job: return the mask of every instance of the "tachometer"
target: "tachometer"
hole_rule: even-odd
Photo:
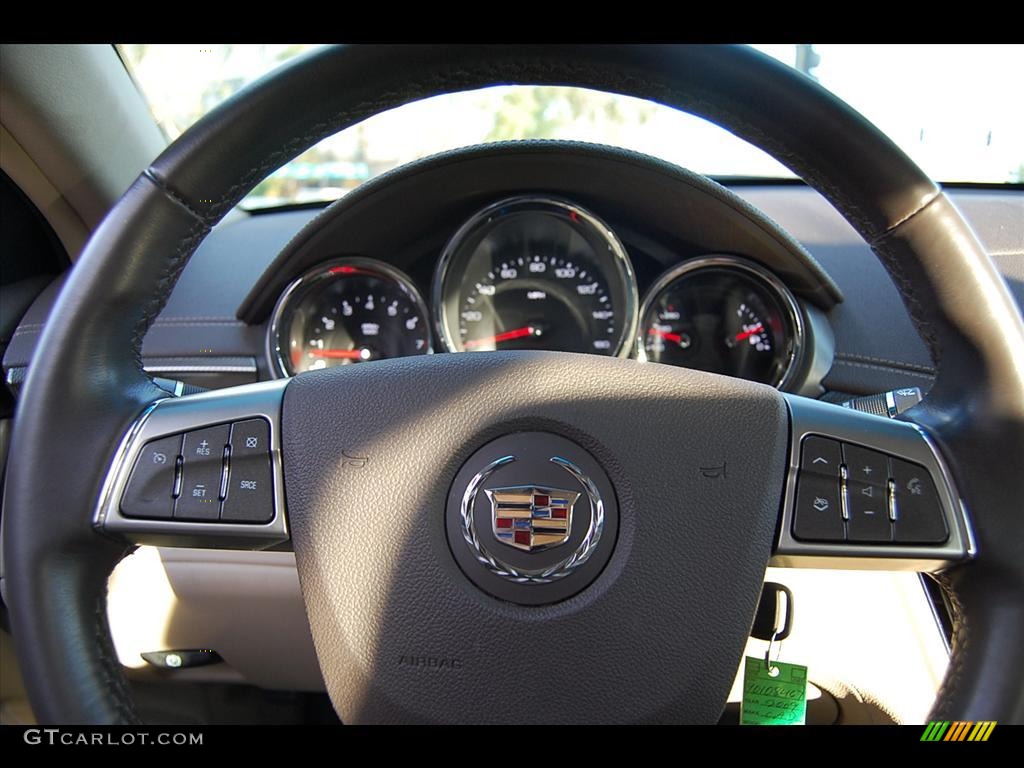
[[[444,251],[434,284],[435,312],[439,333],[450,351],[537,349],[616,355],[628,354],[636,324],[637,288],[625,250],[612,230],[591,214],[570,202],[537,197],[519,197],[495,203],[471,217],[455,234]]]
[[[696,259],[674,268],[658,279],[648,292],[642,307],[638,349],[646,360],[715,372],[784,387],[795,373],[803,330],[802,316],[790,291],[773,275],[757,265],[734,257],[723,256]]]
[[[321,265],[297,279],[283,293],[274,311],[268,335],[270,357],[280,375],[294,375],[305,371],[388,358],[425,354],[432,351],[427,311],[422,299],[408,277],[392,267],[372,259],[350,258]]]

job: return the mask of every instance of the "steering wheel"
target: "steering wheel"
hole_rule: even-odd
[[[134,705],[111,645],[105,610],[106,577],[134,543],[262,547],[291,540],[323,677],[342,721],[577,721],[716,722],[752,623],[766,564],[842,563],[939,570],[956,619],[951,662],[932,716],[940,719],[1024,721],[1024,465],[1024,324],[1000,276],[955,207],[897,147],[851,109],[806,77],[745,47],[597,46],[330,47],[301,57],[241,91],[188,130],[139,177],[92,236],[51,313],[18,404],[7,478],[3,522],[6,599],[26,688],[41,723],[135,723]],[[382,110],[432,95],[508,83],[574,85],[655,100],[706,117],[770,153],[823,194],[854,225],[886,266],[935,362],[938,377],[924,402],[893,422],[780,393],[769,387],[699,372],[595,356],[549,353],[441,354],[319,371],[287,380],[172,399],[142,372],[140,345],[189,258],[209,230],[267,173],[324,137]],[[805,434],[857,445],[922,472],[946,538],[882,543],[819,541],[797,536]],[[147,442],[216,425],[226,431],[255,420],[270,441],[253,464],[269,479],[269,512],[246,522],[132,518],[121,506],[126,481]],[[496,511],[525,504],[533,516],[572,509],[571,540],[550,548],[498,546]],[[247,460],[241,447],[231,454],[232,468]],[[714,478],[708,465],[731,468]]]

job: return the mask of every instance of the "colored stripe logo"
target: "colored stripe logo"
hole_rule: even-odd
[[[570,538],[571,510],[580,493],[536,486],[517,486],[508,488],[484,489],[492,503],[493,533],[498,541],[521,550],[531,552],[562,544]]]
[[[998,721],[931,721],[926,728],[920,740],[925,741],[987,741]]]

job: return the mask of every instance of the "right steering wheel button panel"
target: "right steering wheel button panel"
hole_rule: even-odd
[[[849,443],[837,441],[823,436],[808,436],[802,441],[798,488],[793,515],[792,533],[795,539],[808,542],[878,544],[942,544],[948,540],[949,534],[933,479],[927,468],[866,447]],[[834,462],[841,457],[841,463],[836,467]]]

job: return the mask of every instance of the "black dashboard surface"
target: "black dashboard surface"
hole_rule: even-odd
[[[266,321],[250,325],[238,318],[237,311],[260,278],[297,232],[321,212],[319,208],[252,214],[234,212],[215,228],[185,269],[169,301],[145,339],[143,354],[147,369],[155,375],[177,377],[212,386],[223,386],[270,377],[265,345]],[[858,394],[878,392],[901,386],[929,387],[934,374],[931,362],[885,270],[848,223],[816,192],[802,185],[743,185],[733,186],[732,191],[767,214],[810,252],[845,297],[825,313],[836,339],[833,365],[822,382],[829,392]],[[1002,271],[1019,305],[1024,306],[1024,192],[982,189],[947,189]],[[62,281],[58,280],[42,293],[22,320],[3,356],[7,381],[17,384],[34,351],[44,322]],[[424,264],[411,275],[425,293],[428,288],[432,264]],[[598,214],[614,220],[614,212],[598,210]]]

